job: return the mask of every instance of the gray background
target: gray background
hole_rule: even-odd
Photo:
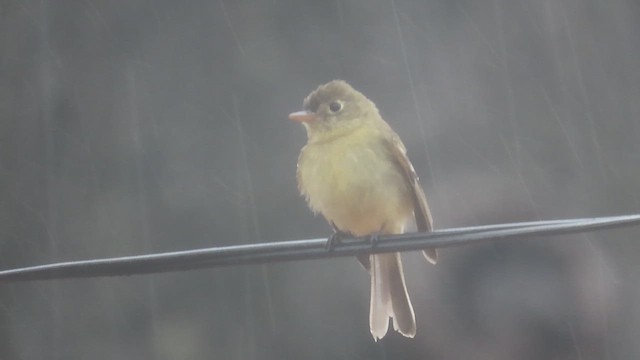
[[[634,213],[640,209],[640,4],[637,0],[349,1],[1,1],[0,6],[0,267],[8,268],[52,262],[196,248],[328,236],[331,228],[308,211],[295,186],[295,159],[306,138],[303,127],[287,120],[287,113],[298,110],[305,95],[321,83],[343,77],[371,98],[404,140],[430,200],[437,227]],[[439,266],[429,266],[416,254],[405,254],[405,269],[418,320],[418,335],[413,341],[393,334],[375,344],[368,331],[368,278],[354,259],[336,259],[118,278],[70,280],[0,285],[0,359],[631,359],[640,357],[639,232],[637,228],[443,250]]]

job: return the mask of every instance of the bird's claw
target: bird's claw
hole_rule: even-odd
[[[372,249],[376,247],[380,240],[380,234],[378,233],[374,233],[366,237],[366,241],[370,244]]]
[[[325,249],[330,252],[332,252],[335,245],[341,243],[343,238],[347,235],[344,233],[339,231],[335,231],[327,240],[327,241],[325,245]]]

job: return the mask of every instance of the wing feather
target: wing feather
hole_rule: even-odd
[[[389,142],[390,151],[403,173],[411,191],[413,203],[415,220],[418,231],[423,232],[433,231],[433,222],[430,210],[428,206],[425,194],[419,182],[419,179],[406,153],[406,148],[399,137],[394,132]],[[434,265],[437,261],[437,252],[435,248],[423,249],[423,254],[428,261]]]

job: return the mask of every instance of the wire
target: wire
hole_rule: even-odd
[[[26,281],[56,279],[133,275],[178,271],[225,266],[350,256],[378,253],[416,250],[432,247],[441,248],[476,244],[491,241],[584,232],[601,229],[636,225],[640,224],[640,214],[619,216],[565,220],[539,221],[437,230],[425,233],[410,233],[359,238],[345,238],[335,242],[329,247],[327,239],[311,239],[208,248],[133,256],[66,262],[0,271],[0,282]]]

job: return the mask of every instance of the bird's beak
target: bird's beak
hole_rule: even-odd
[[[301,122],[309,122],[313,121],[317,119],[317,115],[314,113],[306,111],[298,111],[300,112],[296,112],[289,114],[289,119],[294,121]]]

